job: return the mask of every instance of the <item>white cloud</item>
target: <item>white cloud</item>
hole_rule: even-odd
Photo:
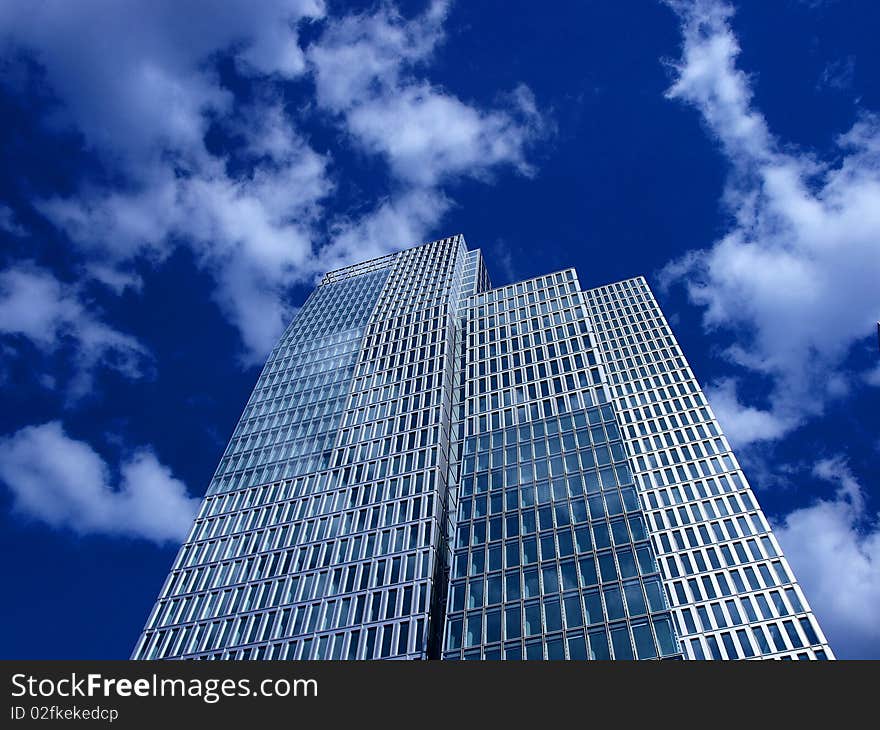
[[[120,294],[129,289],[138,292],[142,289],[143,281],[139,275],[131,271],[127,271],[120,268],[98,262],[86,264],[86,272],[88,276],[103,284],[115,293]]]
[[[434,2],[422,16],[407,22],[387,3],[366,14],[327,19],[316,41],[304,53],[297,35],[299,24],[324,17],[323,3],[312,0],[224,3],[207,13],[201,3],[164,1],[133,8],[133,3],[93,0],[76,4],[50,0],[23,12],[0,9],[0,36],[31,53],[44,68],[48,84],[63,103],[63,114],[123,185],[84,184],[76,195],[34,201],[36,209],[70,236],[89,260],[84,270],[116,292],[139,285],[131,265],[138,260],[160,264],[181,242],[191,247],[199,264],[215,278],[214,298],[241,335],[247,363],[260,363],[292,314],[286,295],[290,285],[309,282],[327,266],[346,263],[422,242],[452,204],[440,185],[462,175],[486,179],[494,168],[506,165],[530,175],[525,149],[542,131],[542,122],[530,92],[522,86],[502,100],[500,109],[484,110],[463,101],[417,75],[440,39],[447,5]],[[275,81],[301,76],[314,82],[317,106],[330,114],[362,149],[388,160],[392,187],[361,203],[357,217],[328,209],[334,186],[329,153],[316,153],[282,102],[290,93]],[[213,59],[231,52],[238,66],[257,80],[249,107],[236,106],[214,71]],[[205,136],[213,122],[244,142],[235,159],[206,147]]]
[[[317,107],[330,113],[359,147],[386,160],[395,187],[392,192],[364,215],[333,221],[331,243],[319,252],[319,270],[345,265],[423,241],[455,203],[443,190],[444,183],[466,176],[488,181],[496,168],[507,166],[526,176],[535,172],[527,160],[528,148],[547,133],[548,123],[538,111],[532,92],[523,85],[500,97],[500,108],[484,109],[464,101],[418,75],[444,37],[443,24],[450,6],[447,2],[435,1],[420,15],[407,21],[387,2],[370,12],[329,20],[327,30],[305,53],[315,81]]]
[[[676,65],[677,77],[667,96],[692,104],[699,110],[709,132],[719,143],[732,168],[724,199],[732,220],[730,230],[708,249],[693,251],[665,268],[662,277],[665,283],[684,282],[692,302],[704,307],[704,327],[735,332],[740,343],[725,353],[742,371],[766,376],[773,385],[766,404],[742,404],[730,397],[731,387],[721,393],[729,422],[751,422],[753,438],[775,440],[823,410],[828,401],[848,393],[851,377],[841,367],[853,345],[873,335],[880,308],[877,292],[880,270],[880,119],[867,114],[837,141],[836,161],[828,164],[810,153],[794,151],[771,134],[764,116],[754,107],[749,78],[735,66],[740,47],[729,23],[731,6],[714,0],[670,3],[680,16],[684,40],[681,60]]]
[[[525,175],[533,172],[525,157],[526,147],[543,133],[544,123],[530,91],[523,85],[514,90],[501,110],[481,110],[462,101],[443,89],[412,75],[412,70],[427,60],[443,37],[442,24],[448,9],[447,2],[433,2],[423,14],[407,22],[391,5],[382,5],[372,13],[346,17],[332,23],[325,34],[306,53],[314,71],[318,105],[342,117],[346,131],[365,149],[386,158],[395,177],[419,186],[435,186],[451,176],[465,175],[479,177],[500,164],[512,165]]]
[[[136,339],[101,322],[83,301],[76,287],[64,284],[46,270],[25,263],[0,271],[0,333],[9,337],[25,337],[43,352],[53,353],[67,342],[73,342],[77,368],[77,374],[71,386],[73,396],[82,396],[89,390],[94,369],[99,366],[110,367],[131,378],[140,377],[149,363],[149,354]]]
[[[309,48],[307,55],[309,62],[314,64],[318,102],[326,108],[342,112],[383,93],[387,89],[400,86],[405,69],[428,58],[443,38],[443,24],[449,9],[449,2],[433,1],[421,16],[406,22],[394,7],[387,3],[379,6],[373,12],[336,19],[318,41]]]
[[[107,463],[88,443],[70,438],[58,421],[27,427],[0,441],[0,479],[7,484],[14,498],[14,510],[56,528],[68,528],[81,535],[95,534],[141,538],[161,544],[180,542],[187,536],[200,501],[188,496],[186,486],[173,476],[149,449],[141,449],[120,465],[118,487],[114,486]]]
[[[90,146],[127,165],[138,165],[153,158],[158,148],[190,159],[204,154],[202,141],[208,123],[204,112],[223,112],[232,100],[209,69],[212,55],[237,49],[236,60],[252,73],[295,77],[304,71],[304,60],[297,41],[297,22],[324,16],[321,0],[227,0],[207,6],[200,1],[156,0],[145,4],[136,0],[45,0],[24,5],[0,3],[0,36],[33,53],[46,72],[50,85],[65,105],[67,115]]]
[[[17,237],[25,235],[26,231],[17,221],[15,214],[10,207],[4,204],[0,204],[0,230]]]
[[[757,441],[772,440],[782,437],[793,425],[772,413],[742,404],[738,397],[736,382],[733,378],[725,378],[711,384],[706,389],[706,393],[715,414],[720,422],[725,434],[734,446],[743,446]]]
[[[40,210],[82,247],[110,262],[115,279],[105,271],[94,273],[117,290],[128,280],[120,268],[139,257],[162,261],[176,241],[183,239],[192,248],[200,265],[213,273],[217,287],[213,295],[230,321],[240,330],[248,361],[256,363],[269,351],[291,315],[284,296],[285,287],[315,275],[311,226],[321,210],[320,202],[332,188],[326,172],[327,160],[310,148],[290,126],[284,127],[277,107],[262,107],[265,116],[248,127],[247,151],[261,159],[251,175],[237,179],[228,176],[220,159],[207,160],[189,175],[179,176],[171,169],[158,164],[136,192],[85,191],[74,199],[50,199],[39,204]]]
[[[0,36],[34,56],[44,69],[48,83],[63,103],[63,119],[74,126],[111,172],[126,182],[115,187],[84,185],[76,196],[33,201],[38,210],[69,235],[89,259],[83,270],[118,293],[140,282],[130,271],[135,259],[159,263],[182,241],[191,246],[200,265],[213,275],[217,284],[214,296],[229,319],[241,332],[248,362],[257,361],[269,350],[289,317],[283,287],[313,274],[304,264],[311,257],[310,227],[321,199],[332,188],[326,173],[327,159],[316,153],[292,127],[272,97],[255,101],[244,125],[212,68],[214,56],[231,52],[242,71],[266,79],[287,79],[301,75],[306,67],[297,36],[298,23],[324,16],[323,3],[316,0],[284,0],[277,2],[225,2],[208,11],[198,2],[139,3],[95,0],[76,4],[50,0],[21,11],[8,7],[0,12]],[[209,153],[204,140],[212,120],[237,122],[254,165],[241,175],[229,175],[226,158]]]
[[[374,210],[354,220],[342,220],[335,224],[332,243],[321,250],[319,269],[330,270],[388,253],[393,250],[423,242],[426,234],[453,203],[438,190],[417,188],[383,201]]]
[[[880,520],[877,515],[867,515],[863,488],[854,477],[845,460],[840,456],[819,461],[812,470],[816,477],[837,485],[836,496],[791,512],[773,530],[781,544],[835,652],[842,658],[873,658],[880,650],[880,623],[877,619],[877,608],[880,604]]]

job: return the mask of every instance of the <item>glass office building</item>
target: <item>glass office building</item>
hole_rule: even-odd
[[[637,659],[830,658],[834,656],[644,278],[583,291],[573,268],[492,289],[480,250],[469,251],[462,236],[454,236],[334,271],[324,276],[270,355],[139,639],[132,658],[271,659]]]

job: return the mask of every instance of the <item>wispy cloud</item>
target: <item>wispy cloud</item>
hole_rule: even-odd
[[[329,270],[374,257],[423,241],[453,203],[442,191],[432,188],[414,188],[385,197],[375,208],[355,218],[341,217],[333,223],[333,240],[320,251],[318,265],[319,270]]]
[[[754,105],[750,79],[736,64],[740,49],[731,25],[732,6],[716,0],[670,1],[679,16],[683,36],[682,57],[674,64],[676,78],[667,96],[694,105],[731,166],[724,202],[732,221],[727,233],[708,248],[693,251],[667,266],[662,277],[666,284],[683,283],[692,301],[704,308],[704,327],[736,333],[738,344],[725,351],[728,358],[741,372],[768,378],[770,393],[766,402],[740,403],[734,378],[716,386],[726,426],[733,425],[739,443],[779,438],[823,411],[829,401],[847,393],[853,377],[841,367],[854,344],[873,335],[873,327],[880,314],[877,286],[880,270],[880,118],[866,113],[849,131],[839,137],[829,163],[811,152],[794,150],[772,134],[763,115]]]
[[[322,254],[322,266],[342,264],[422,240],[454,203],[443,191],[444,184],[466,176],[488,181],[498,167],[507,167],[527,176],[535,172],[528,160],[528,149],[547,134],[548,120],[538,111],[532,92],[523,85],[501,95],[499,107],[488,110],[467,102],[424,78],[421,73],[443,39],[443,25],[450,3],[435,1],[420,15],[407,21],[388,2],[367,13],[329,20],[326,32],[306,53],[315,83],[317,106],[333,118],[359,148],[386,161],[394,185],[388,196],[362,218],[337,222],[334,239]]]
[[[281,2],[226,1],[206,13],[203,3],[160,0],[146,4],[89,0],[74,6],[63,1],[51,0],[21,8],[0,9],[0,36],[38,63],[59,103],[57,117],[78,132],[105,167],[113,184],[84,180],[77,194],[32,201],[36,208],[70,236],[89,263],[83,269],[116,292],[136,281],[130,272],[133,261],[160,263],[181,243],[191,246],[200,266],[214,276],[214,296],[226,316],[241,331],[245,361],[254,362],[269,349],[291,314],[283,293],[311,254],[310,226],[321,198],[331,189],[324,157],[313,151],[280,111],[277,91],[254,101],[252,109],[239,109],[231,92],[222,84],[214,62],[222,54],[232,58],[239,72],[274,88],[305,73],[305,59],[297,38],[300,24],[323,17],[325,8],[320,0],[285,0]],[[240,155],[254,157],[241,174],[231,174],[227,155],[211,153],[205,141],[212,124],[227,122],[245,132]]]
[[[14,509],[23,515],[59,529],[69,529],[81,535],[106,535],[145,539],[159,544],[179,542],[186,538],[200,501],[188,495],[185,485],[147,449],[138,450],[119,466],[119,484],[114,486],[109,466],[89,444],[69,437],[59,422],[54,422],[27,427],[0,441],[0,480],[6,483],[14,497]]]
[[[714,382],[705,390],[717,417],[724,427],[725,434],[732,443],[742,445],[760,441],[770,441],[779,439],[797,424],[792,419],[775,413],[742,403],[737,392],[737,381],[733,378],[722,378]]]
[[[14,212],[8,205],[0,204],[0,230],[8,234],[18,237],[25,235],[26,231],[18,222]]]
[[[139,257],[161,261],[172,249],[178,239],[190,244],[200,264],[214,275],[216,286],[214,296],[229,320],[239,329],[250,361],[257,361],[270,348],[291,315],[284,294],[284,287],[314,275],[310,227],[331,184],[326,174],[326,159],[315,152],[290,128],[259,130],[254,135],[284,135],[285,141],[272,140],[273,148],[261,137],[252,141],[263,154],[261,163],[250,177],[235,180],[227,174],[221,159],[207,160],[189,175],[177,175],[173,168],[157,163],[136,193],[95,190],[71,199],[44,200],[39,206],[43,213],[64,230],[84,249],[94,249],[119,268]]]
[[[830,63],[824,68],[817,84],[817,88],[822,89],[829,89],[837,91],[843,91],[851,89],[854,83],[855,71],[855,57],[851,55],[843,59],[839,59]]]
[[[70,387],[70,395],[76,398],[89,393],[95,370],[99,367],[111,368],[130,378],[140,378],[150,366],[151,358],[146,349],[133,337],[117,330],[102,322],[100,316],[87,305],[76,286],[62,283],[50,272],[30,263],[24,262],[0,271],[0,334],[12,342],[25,339],[44,353],[52,353],[71,343],[76,372]]]
[[[34,58],[43,68],[52,90],[64,106],[64,119],[83,135],[87,145],[133,173],[145,162],[151,162],[159,151],[190,161],[205,154],[203,139],[212,115],[227,111],[234,97],[222,87],[211,62],[213,55],[229,52],[246,75],[297,78],[304,70],[303,54],[296,40],[299,22],[322,17],[325,9],[321,0],[280,0],[276,2],[231,0],[211,5],[209,12],[203,2],[158,0],[146,4],[133,0],[82,0],[74,4],[63,0],[46,0],[38,3],[0,5],[0,37]]]
[[[137,283],[131,272],[134,261],[159,265],[178,245],[188,245],[215,283],[214,298],[229,321],[240,330],[246,363],[259,363],[291,317],[288,287],[309,281],[324,268],[422,242],[453,203],[442,186],[464,175],[489,180],[493,170],[506,166],[522,174],[532,174],[526,150],[542,131],[542,118],[529,91],[521,86],[500,97],[498,108],[484,109],[430,83],[424,72],[441,37],[448,4],[436,2],[414,19],[406,20],[387,2],[364,14],[325,18],[324,4],[315,0],[257,3],[234,0],[205,13],[202,3],[159,1],[146,6],[97,0],[76,4],[49,0],[22,11],[0,10],[0,36],[37,60],[60,103],[60,116],[83,136],[88,148],[98,155],[115,184],[85,180],[76,194],[32,200],[37,210],[68,235],[91,264],[83,268],[115,291]],[[388,162],[391,186],[359,204],[358,215],[334,208],[333,150],[316,152],[288,103],[290,78],[300,80],[308,91],[300,106],[318,108],[320,121],[345,130],[334,139]],[[255,81],[258,92],[244,105],[222,82],[215,62],[220,56],[232,58],[239,72]],[[236,138],[235,150],[220,150],[205,143],[212,127]],[[303,24],[320,20],[313,43],[305,50],[298,34]]]
[[[875,658],[880,648],[880,624],[877,620],[877,607],[880,603],[880,516],[868,513],[865,502],[865,488],[853,475],[844,457],[836,456],[817,462],[813,468],[814,476],[836,486],[836,495],[831,499],[818,500],[809,506],[793,511],[774,527],[774,531],[791,563],[835,651],[843,658]]]
[[[341,116],[345,129],[365,150],[384,156],[396,178],[420,186],[433,186],[452,176],[483,176],[498,164],[508,164],[527,175],[533,171],[524,154],[544,125],[530,91],[522,85],[511,92],[503,109],[481,110],[414,74],[416,67],[428,60],[443,36],[442,25],[449,3],[433,2],[425,13],[407,22],[388,4],[369,14],[352,16],[330,23],[328,30],[306,55],[315,72],[318,105]]]

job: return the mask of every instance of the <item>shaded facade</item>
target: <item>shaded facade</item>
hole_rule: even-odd
[[[644,279],[583,291],[573,268],[492,290],[481,254],[454,236],[328,273],[315,289],[268,358],[133,654],[133,658],[425,659],[831,658],[831,651]]]

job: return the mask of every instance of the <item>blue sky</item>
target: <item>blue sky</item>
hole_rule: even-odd
[[[880,658],[880,427],[880,102],[877,4],[851,1],[553,3],[324,3],[317,0],[134,3],[117,0],[51,1],[0,5],[0,521],[4,599],[0,617],[0,653],[7,658],[119,658],[128,656],[268,351],[318,275],[327,269],[458,232],[484,250],[495,285],[574,265],[586,287],[647,275],[727,433],[838,655]]]

